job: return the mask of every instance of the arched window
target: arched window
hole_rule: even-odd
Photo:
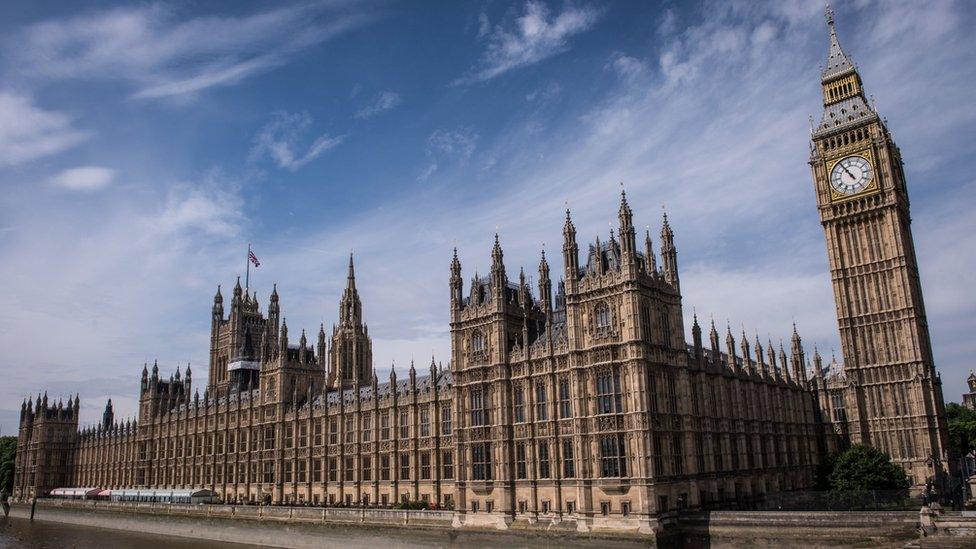
[[[471,341],[471,350],[474,352],[484,352],[486,349],[486,342],[484,336],[480,331],[476,331],[472,336]]]
[[[605,329],[610,327],[611,321],[611,315],[609,307],[605,304],[601,304],[596,307],[595,314],[596,329]]]

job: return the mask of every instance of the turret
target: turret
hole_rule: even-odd
[[[550,269],[545,254],[544,248],[541,253],[541,258],[539,266],[539,296],[542,308],[546,313],[547,319],[551,318],[551,314],[553,309],[552,296],[552,285],[550,277]]]
[[[791,381],[791,376],[787,360],[782,341],[780,341],[779,350],[779,362],[785,378],[787,382]]]
[[[222,320],[224,312],[223,305],[223,297],[222,297],[220,285],[218,283],[217,291],[214,298],[214,302],[212,311],[213,315],[213,319],[216,321]]]
[[[650,237],[649,228],[645,233],[645,260],[646,274],[651,275],[656,275],[658,267],[651,237]]]
[[[673,233],[668,221],[666,212],[663,216],[661,235],[662,242],[661,253],[665,279],[676,291],[680,291],[676,249],[674,244]]]
[[[566,218],[563,231],[564,239],[563,250],[565,270],[565,282],[569,292],[574,292],[576,287],[579,276],[579,261],[578,248],[576,240],[576,230],[571,218],[569,209],[566,209]]]
[[[452,310],[460,309],[463,305],[462,283],[461,272],[461,264],[458,258],[456,246],[453,251],[453,256],[450,268],[451,273],[450,280],[450,293]]]
[[[767,342],[767,356],[770,366],[771,371],[773,372],[777,380],[782,379],[782,373],[777,365],[775,349],[770,339]]]
[[[755,369],[754,365],[750,361],[750,348],[748,340],[743,328],[740,343],[740,349],[742,354],[742,358],[743,364],[748,370],[750,374],[755,374]]]
[[[712,318],[710,332],[710,348],[712,352],[712,364],[715,366],[720,366],[720,356],[719,337],[713,320]]]
[[[114,413],[111,399],[109,398],[106,405],[105,409],[103,413],[102,424],[103,428],[107,429],[113,424],[114,420]]]
[[[240,283],[239,275],[238,277],[233,291],[232,306],[231,310],[232,314],[239,309],[242,304],[243,298],[242,300],[243,290]]]
[[[795,322],[793,325],[793,331],[791,339],[791,360],[794,372],[794,377],[799,384],[805,386],[807,382],[806,362],[802,346],[802,341],[797,331]]]
[[[304,328],[302,330],[299,342],[299,361],[301,364],[305,364],[307,360],[307,339],[306,334]]]
[[[496,233],[493,247],[491,255],[492,259],[491,271],[492,287],[492,296],[498,305],[503,304],[506,297],[505,292],[507,284],[507,279],[503,259],[503,252],[499,240],[498,234]]]
[[[703,351],[702,334],[700,326],[698,322],[697,315],[695,312],[693,315],[693,324],[692,329],[694,353],[695,353],[696,362],[700,363],[703,356]]]
[[[737,360],[734,337],[731,332],[730,326],[727,326],[726,342],[728,366],[729,370],[736,372],[741,371]]]
[[[626,198],[626,193],[622,189],[620,206],[618,211],[619,225],[619,231],[622,263],[627,269],[631,266],[636,266],[636,234],[633,225],[633,215]]]
[[[148,364],[144,363],[144,368],[143,368],[141,376],[140,391],[144,393],[148,390],[148,370],[147,365]]]
[[[763,354],[763,348],[757,334],[755,340],[755,353],[756,361],[762,374],[764,378],[769,379],[771,376],[768,366],[765,361]]]
[[[320,330],[318,334],[318,340],[316,352],[317,352],[317,363],[324,368],[326,363],[327,348],[326,339],[326,335],[324,329],[324,322],[320,326]]]
[[[280,331],[279,340],[279,356],[282,361],[285,361],[287,358],[288,340],[288,331],[287,324],[285,319],[283,319]]]
[[[814,352],[813,359],[814,371],[817,378],[823,380],[825,376],[822,363],[822,358],[818,351],[816,344],[814,344]],[[820,385],[823,387],[823,384]]]

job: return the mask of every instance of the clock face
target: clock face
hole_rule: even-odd
[[[862,191],[873,180],[874,174],[870,163],[865,157],[854,155],[845,158],[836,163],[833,168],[830,177],[830,183],[834,190],[845,195],[851,195]]]

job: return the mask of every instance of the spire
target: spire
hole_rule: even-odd
[[[653,247],[652,240],[650,236],[649,229],[647,229],[645,235],[645,251],[646,269],[648,275],[653,275],[657,273],[657,265],[655,253]]]
[[[720,353],[719,340],[718,333],[715,326],[714,319],[712,319],[711,324],[709,338],[710,336],[710,348],[712,352],[713,365],[718,365]]]
[[[693,312],[693,319],[692,331],[693,339],[693,345],[695,352],[696,359],[701,359],[702,349],[702,332],[697,317],[697,313]]]
[[[827,24],[829,31],[829,48],[827,61],[827,65],[822,75],[824,80],[828,79],[854,69],[854,66],[841,47],[836,33],[834,16],[834,12],[828,2],[825,11],[825,15]]]
[[[214,297],[213,314],[216,318],[218,316],[222,317],[223,313],[223,299],[221,291],[221,286],[218,284],[216,293]]]
[[[565,280],[568,285],[571,292],[575,290],[575,286],[579,276],[579,265],[578,248],[576,240],[576,230],[571,218],[570,210],[567,209],[563,231],[564,237],[563,251],[565,272]]]
[[[661,253],[664,270],[664,279],[675,288],[675,290],[680,291],[677,261],[677,254],[673,239],[674,235],[668,221],[667,213],[664,211],[661,232],[662,245],[661,243]]]
[[[350,252],[349,258],[347,278],[347,291],[356,291],[355,280],[354,263],[353,258],[353,254],[354,253]]]
[[[349,259],[347,279],[347,286],[341,299],[339,315],[340,321],[340,326],[349,327],[356,327],[362,325],[362,315],[361,302],[356,288],[354,266],[352,253],[350,253]]]

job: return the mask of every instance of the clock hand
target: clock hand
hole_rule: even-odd
[[[855,175],[845,166],[842,163],[841,165],[842,169],[853,179],[857,179]]]

